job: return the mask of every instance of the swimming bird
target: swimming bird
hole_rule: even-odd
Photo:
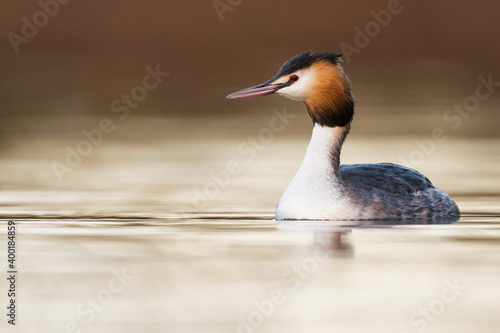
[[[233,99],[254,97],[275,94],[303,102],[313,122],[312,136],[303,161],[298,171],[280,199],[276,211],[276,220],[362,220],[395,219],[457,219],[460,215],[458,207],[452,199],[442,190],[434,186],[429,179],[414,169],[389,163],[340,165],[341,148],[350,130],[354,112],[355,103],[352,94],[350,81],[339,64],[342,54],[332,53],[315,53],[308,51],[297,55],[285,62],[276,75],[265,83],[230,94],[226,98]]]

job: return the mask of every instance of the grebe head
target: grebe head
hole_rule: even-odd
[[[265,83],[249,88],[238,91],[227,96],[229,99],[245,98],[276,94],[304,102],[314,123],[329,127],[344,126],[350,123],[353,117],[354,109],[354,102],[351,92],[350,82],[339,63],[341,54],[331,53],[314,53],[309,51],[297,55],[285,62],[275,76]]]

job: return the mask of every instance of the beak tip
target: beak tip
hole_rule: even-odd
[[[227,94],[226,99],[238,99],[243,98],[237,93],[232,93],[228,95]]]

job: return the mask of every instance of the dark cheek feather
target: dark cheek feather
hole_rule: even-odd
[[[351,122],[353,118],[354,112],[354,100],[349,100],[340,104],[332,105],[317,109],[308,108],[309,114],[314,122],[322,126],[333,127],[339,126],[341,127],[345,126]]]

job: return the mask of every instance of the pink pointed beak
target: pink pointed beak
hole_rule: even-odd
[[[282,83],[270,84],[267,82],[262,84],[235,92],[227,96],[226,98],[231,99],[238,99],[254,97],[269,95],[274,94],[280,89],[290,85],[286,83]]]

